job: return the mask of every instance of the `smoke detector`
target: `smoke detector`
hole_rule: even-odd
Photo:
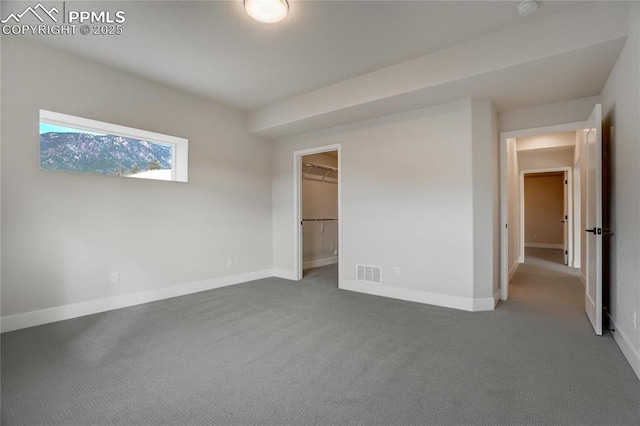
[[[538,6],[538,0],[524,0],[517,6],[517,10],[520,15],[522,16],[526,16],[531,14],[537,10]]]

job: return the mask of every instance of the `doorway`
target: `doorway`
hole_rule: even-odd
[[[302,156],[301,196],[302,202],[302,252],[303,278],[310,274],[333,275],[337,276],[338,253],[339,249],[338,238],[338,151],[333,151]]]
[[[320,277],[325,281],[329,278],[338,287],[342,237],[341,216],[341,167],[340,144],[337,144],[294,152],[294,171],[295,241],[295,271],[297,271],[297,279]]]
[[[573,258],[573,212],[572,186],[570,180],[570,167],[534,170],[521,170],[520,175],[520,242],[521,264],[525,261],[529,252],[563,265],[571,266],[569,260]]]
[[[581,243],[580,256],[580,275],[584,291],[584,309],[597,336],[602,334],[603,302],[603,253],[604,235],[611,235],[612,231],[604,226],[603,188],[608,186],[603,184],[603,169],[607,170],[609,164],[603,165],[603,158],[608,156],[607,150],[603,150],[602,124],[602,106],[597,103],[587,121],[543,128],[501,133],[500,157],[501,177],[501,216],[504,226],[501,233],[501,300],[507,300],[509,295],[508,257],[510,236],[514,230],[509,229],[508,210],[510,205],[508,184],[515,168],[512,166],[509,148],[516,144],[516,138],[528,135],[534,135],[546,131],[573,131],[575,135],[575,148],[569,170],[582,174],[577,183],[580,187],[575,190],[579,192],[580,210],[575,216],[580,216],[580,228],[586,228],[583,232],[575,233],[571,247]],[[568,191],[573,187],[569,183]],[[575,255],[568,258],[575,260]],[[572,196],[568,200],[575,200]],[[573,228],[569,226],[569,231]]]
[[[501,258],[500,291],[502,300],[507,300],[509,293],[509,280],[514,276],[519,265],[525,262],[525,243],[536,243],[535,239],[525,242],[524,191],[524,175],[528,173],[562,173],[567,183],[564,188],[563,207],[565,212],[555,219],[557,226],[562,233],[562,240],[552,242],[562,256],[562,262],[573,268],[580,267],[579,262],[575,262],[574,247],[580,244],[580,234],[576,234],[573,219],[579,213],[580,205],[574,203],[573,193],[578,182],[573,182],[574,153],[579,131],[583,130],[584,122],[578,122],[567,124],[502,133],[500,150],[501,174],[501,215],[502,219],[501,234]],[[537,241],[540,245],[546,241]]]

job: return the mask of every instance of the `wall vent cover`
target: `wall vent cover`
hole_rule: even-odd
[[[381,284],[381,280],[382,276],[381,267],[375,266],[357,265],[357,280],[359,281],[376,284]]]

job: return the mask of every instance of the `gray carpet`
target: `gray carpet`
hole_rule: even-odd
[[[525,248],[525,260],[527,264],[534,266],[542,267],[543,268],[578,276],[580,270],[568,267],[564,265],[564,255],[562,249],[527,248]]]
[[[299,283],[273,278],[3,334],[2,339],[2,425],[259,425],[359,424],[363,425],[530,424],[638,425],[640,421],[640,383],[610,336],[595,337],[582,310],[582,287],[575,276],[527,264],[520,267],[511,284],[511,299],[493,312],[471,313],[337,290],[335,266],[314,269]]]

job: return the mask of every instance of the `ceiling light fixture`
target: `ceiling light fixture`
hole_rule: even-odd
[[[522,16],[526,16],[536,11],[538,7],[538,0],[524,0],[517,6],[517,10],[520,15]]]
[[[286,0],[244,0],[245,9],[248,15],[259,22],[268,23],[275,23],[281,21],[287,16],[289,6]]]

